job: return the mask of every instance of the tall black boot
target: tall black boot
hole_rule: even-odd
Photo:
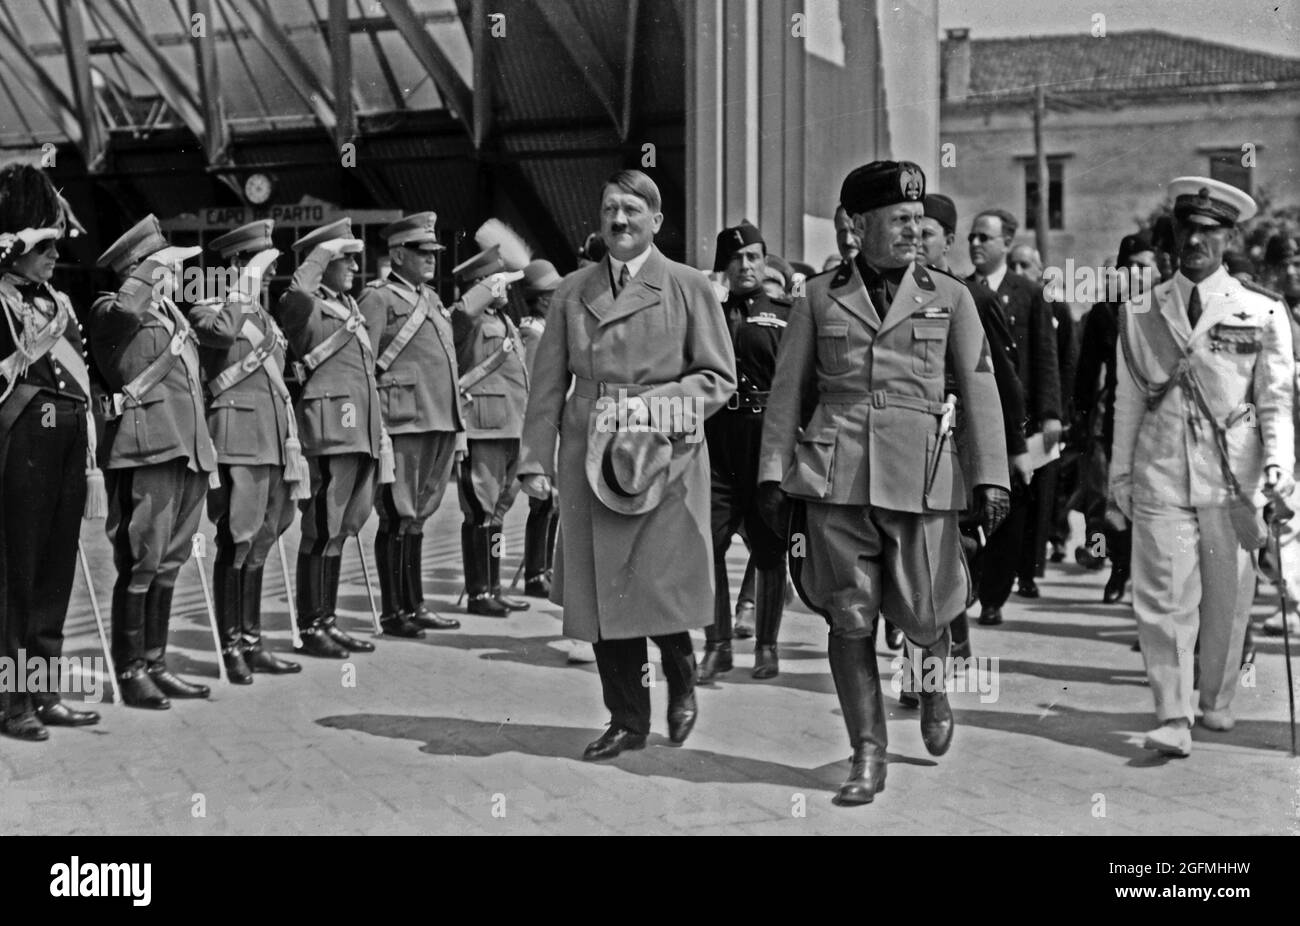
[[[548,598],[550,591],[549,558],[548,554],[552,536],[551,526],[554,520],[554,503],[549,499],[543,502],[531,499],[526,525],[524,559],[525,597]]]
[[[501,618],[509,613],[507,608],[492,596],[489,566],[491,528],[462,523],[461,534],[468,613]]]
[[[531,607],[530,603],[521,599],[503,595],[500,575],[501,559],[499,542],[503,531],[503,526],[499,524],[491,524],[486,530],[488,537],[487,545],[489,554],[488,562],[489,582],[492,597],[502,606],[510,611],[517,611],[526,610]]]
[[[296,592],[301,648],[302,653],[323,658],[340,659],[348,657],[348,651],[333,640],[326,631],[324,623],[326,603],[324,588],[324,558],[300,553],[297,560],[297,587]]]
[[[146,670],[145,632],[146,620],[146,594],[129,593],[125,588],[115,588],[112,601],[111,624],[113,658],[118,676],[118,686],[123,703],[128,706],[156,710],[164,710],[170,708],[170,701],[156,686]]]
[[[880,681],[872,637],[842,637],[831,634],[828,640],[828,656],[833,679],[853,750],[850,775],[839,790],[835,802],[841,805],[858,805],[872,802],[876,793],[883,791],[887,769],[887,732]]]
[[[210,695],[210,688],[206,685],[191,683],[171,673],[166,664],[165,655],[174,587],[153,584],[146,596],[145,611],[147,671],[158,690],[168,697],[178,699],[204,699]]]
[[[401,535],[401,553],[404,566],[403,574],[404,608],[408,621],[418,628],[443,630],[460,628],[460,621],[439,615],[426,606],[423,591],[423,560],[422,556],[423,534],[408,533]]]
[[[374,554],[381,592],[381,620],[394,616],[401,610],[399,603],[400,587],[400,560],[394,560],[394,545],[395,535],[386,531],[378,531],[375,537]]]
[[[241,608],[243,600],[241,584],[242,570],[233,567],[230,562],[218,556],[214,563],[213,586],[214,603],[222,649],[221,654],[230,683],[240,685],[252,684],[253,679],[243,655],[242,623]]]
[[[706,647],[698,668],[698,681],[702,683],[711,681],[718,675],[729,671],[734,667],[732,641],[731,607],[726,562],[714,560],[715,595],[713,623],[705,627]]]
[[[326,556],[322,558],[323,564],[323,583],[322,587],[325,605],[322,626],[326,634],[336,643],[351,652],[373,652],[375,648],[373,643],[352,637],[336,625],[336,613],[341,571],[341,556]]]
[[[247,666],[253,673],[288,674],[301,672],[301,664],[279,658],[265,649],[261,631],[261,614],[264,565],[254,566],[245,564],[241,586],[241,615],[243,627],[244,659]]]
[[[970,658],[972,654],[969,635],[969,623],[967,614],[964,610],[950,623],[951,655],[955,658]]]
[[[408,567],[404,547],[404,535],[384,533],[383,564],[379,566],[381,584],[382,610],[380,622],[385,634],[403,638],[424,638],[424,632],[410,620],[408,593]],[[381,547],[377,535],[376,544],[377,561]]]
[[[954,720],[946,694],[950,648],[950,630],[945,626],[942,638],[926,648],[916,648],[922,657],[923,682],[920,693],[920,721],[923,742],[930,754],[938,756],[947,752],[953,736]],[[938,690],[931,690],[936,673],[931,669],[937,660],[942,670],[937,673],[940,681]]]
[[[758,569],[756,575],[756,604],[755,666],[751,676],[756,679],[771,679],[779,674],[777,642],[785,601],[785,570],[782,565],[771,569]]]

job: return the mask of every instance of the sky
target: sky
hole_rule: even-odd
[[[970,27],[972,39],[1091,31],[1094,14],[1104,15],[1106,31],[1115,32],[1155,29],[1223,44],[1234,45],[1291,57],[1300,57],[1300,0],[939,0],[940,29]]]

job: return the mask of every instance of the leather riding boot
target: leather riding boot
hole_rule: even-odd
[[[552,535],[550,529],[554,514],[554,503],[548,499],[545,503],[531,504],[526,524],[524,558],[525,596],[530,597],[545,598],[549,597],[550,587],[550,578],[548,574],[548,545]]]
[[[376,567],[381,591],[381,619],[396,615],[400,609],[398,596],[400,587],[399,580],[400,561],[394,562],[394,535],[386,531],[376,532],[374,550]]]
[[[336,625],[336,613],[341,571],[341,556],[327,556],[322,558],[323,564],[323,590],[325,605],[321,625],[325,632],[333,641],[349,651],[366,653],[375,651],[374,643],[352,637]]]
[[[489,529],[470,524],[462,524],[461,531],[463,561],[468,613],[502,618],[510,612],[492,596],[489,575]]]
[[[777,642],[785,601],[785,570],[781,565],[775,568],[756,570],[756,607],[755,666],[751,676],[756,679],[771,679],[779,674]]]
[[[156,710],[164,710],[170,708],[170,701],[159,691],[146,671],[145,645],[146,595],[115,588],[112,603],[113,656],[118,675],[118,687],[123,703],[128,706]]]
[[[837,694],[853,750],[850,775],[839,790],[835,802],[841,805],[854,805],[871,803],[876,793],[884,790],[887,767],[887,733],[882,693],[872,637],[843,637],[832,634],[828,640],[828,658]]]
[[[436,613],[426,606],[423,591],[423,534],[409,533],[401,535],[400,551],[404,565],[403,576],[403,612],[414,627],[439,630],[460,628],[460,621]]]
[[[230,683],[240,685],[252,684],[253,679],[243,656],[242,621],[241,609],[243,601],[242,588],[242,568],[238,568],[218,557],[214,564],[213,586],[214,604],[222,649],[221,654]]]
[[[731,615],[727,568],[725,562],[714,561],[715,588],[714,615],[713,623],[705,627],[706,646],[698,668],[697,680],[702,683],[712,681],[716,676],[732,670],[734,664],[733,657]]]
[[[243,569],[243,576],[241,584],[241,616],[243,629],[244,659],[249,669],[255,673],[280,674],[293,674],[301,671],[301,664],[279,658],[265,649],[261,633],[261,614],[264,565],[255,566],[246,564]]]
[[[963,610],[952,622],[949,626],[951,645],[950,655],[955,658],[970,658],[972,654],[969,636],[969,623],[968,616]]]
[[[163,695],[176,699],[204,699],[210,695],[210,688],[205,685],[189,682],[173,674],[166,665],[165,656],[170,614],[174,591],[173,586],[161,586],[154,584],[146,595],[146,645],[147,671],[154,684]]]
[[[404,535],[384,533],[383,563],[379,568],[381,585],[382,611],[380,622],[385,634],[403,638],[423,638],[424,632],[409,619],[408,580],[407,572],[408,568],[404,548]],[[377,560],[381,548],[377,536],[376,545]]]
[[[489,581],[492,596],[497,602],[508,610],[515,611],[527,610],[531,607],[530,603],[521,599],[503,595],[500,574],[501,560],[499,540],[502,534],[503,528],[502,524],[493,524],[487,528],[489,557],[488,561]]]
[[[297,560],[297,585],[296,592],[301,652],[317,657],[339,659],[347,657],[348,651],[333,641],[326,632],[323,625],[324,619],[325,597],[323,589],[324,575],[324,559],[320,557],[300,553]]]
[[[916,647],[922,658],[923,680],[919,694],[920,700],[920,725],[924,744],[931,755],[939,756],[947,752],[953,736],[954,720],[947,697],[946,688],[949,668],[948,663],[950,651],[950,632],[946,627],[940,640],[924,648]],[[930,690],[937,674],[940,680],[938,690]],[[943,668],[937,673],[931,669],[937,659]]]

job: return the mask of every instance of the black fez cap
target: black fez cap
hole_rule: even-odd
[[[1165,214],[1158,217],[1153,225],[1151,233],[1151,242],[1156,249],[1168,253],[1173,251],[1175,247],[1174,238],[1174,220],[1171,215]]]
[[[937,221],[949,235],[955,233],[957,222],[957,210],[952,199],[942,194],[926,194],[924,198],[924,215]]]
[[[840,202],[850,216],[894,204],[913,201],[921,202],[925,195],[925,179],[923,171],[917,164],[905,161],[875,161],[851,171],[841,186]]]
[[[747,220],[742,220],[739,225],[725,228],[717,235],[713,272],[721,272],[726,270],[733,256],[740,250],[748,245],[757,244],[763,245],[766,255],[766,246],[761,234],[757,228]]]
[[[1146,251],[1154,251],[1151,237],[1145,230],[1136,233],[1124,236],[1119,246],[1116,265],[1121,268],[1126,266],[1133,255]]]

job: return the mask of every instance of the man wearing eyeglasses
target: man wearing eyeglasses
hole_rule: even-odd
[[[1061,399],[1058,356],[1051,313],[1037,285],[1008,270],[1007,257],[1019,223],[1006,210],[992,209],[977,214],[968,238],[972,263],[976,271],[968,278],[995,291],[1016,342],[1018,372],[1024,391],[1029,418],[1025,431],[1028,438],[1041,432],[1046,450],[1051,451],[1061,434]],[[1031,598],[1039,595],[1034,578],[1034,555],[1024,542],[1026,526],[1035,522],[1037,478],[1027,484],[1017,477],[1012,486],[1010,514],[996,537],[990,537],[985,552],[979,592],[981,625],[1002,624],[1002,610],[1011,591],[1013,581],[1019,574],[1021,594]]]
[[[460,621],[433,613],[424,603],[421,568],[424,524],[439,507],[456,458],[465,451],[465,436],[457,393],[458,367],[450,315],[429,283],[435,278],[438,254],[444,249],[435,236],[436,213],[422,212],[400,219],[380,231],[388,246],[391,270],[386,278],[369,282],[358,303],[375,347],[375,365],[381,413],[394,447],[395,482],[379,487],[374,501],[380,520],[375,539],[375,557],[380,580],[382,607],[381,624],[387,634],[405,637],[422,636],[421,629],[456,629]]]
[[[1175,218],[1173,237],[1180,269],[1171,279],[1123,305],[1110,479],[1111,500],[1131,523],[1133,599],[1142,652],[1160,726],[1148,733],[1143,746],[1169,756],[1186,757],[1191,751],[1191,728],[1198,703],[1204,729],[1227,732],[1235,725],[1231,706],[1254,589],[1251,549],[1260,542],[1256,511],[1267,496],[1285,503],[1294,485],[1292,335],[1286,310],[1275,294],[1231,277],[1221,263],[1237,223],[1253,217],[1257,204],[1240,190],[1209,178],[1181,177],[1169,184]],[[1199,686],[1194,681],[1194,660],[1199,663]],[[1199,658],[1192,654],[1199,633]]]

